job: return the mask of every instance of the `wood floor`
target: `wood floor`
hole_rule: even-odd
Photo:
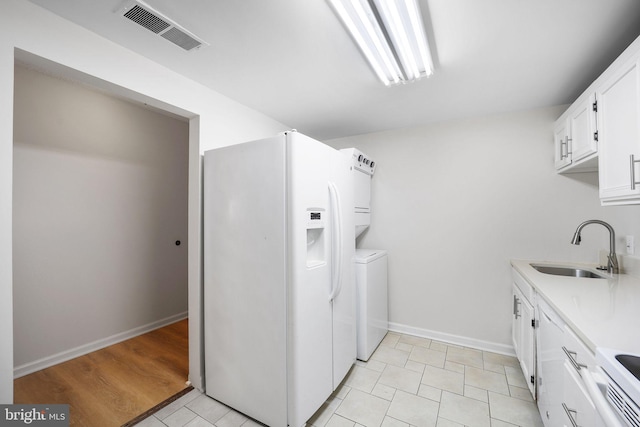
[[[185,388],[188,375],[188,324],[186,319],[134,338],[14,380],[14,403],[63,403],[70,404],[70,426],[105,427],[120,426]]]

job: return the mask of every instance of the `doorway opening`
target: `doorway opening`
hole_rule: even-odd
[[[132,353],[149,361],[153,359],[152,351],[140,344],[132,344],[134,337],[182,347],[188,376],[188,337],[186,317],[188,313],[187,226],[189,147],[189,123],[185,118],[120,98],[17,61],[15,69],[14,102],[14,194],[13,198],[14,362],[16,376],[21,377],[53,365],[63,365],[78,355],[89,357],[65,374],[66,379],[94,375],[103,383],[141,382],[132,375],[100,373],[97,367],[101,359],[131,366],[121,349],[128,346]],[[75,381],[52,383],[54,376],[46,376],[43,387],[77,393]],[[187,380],[183,367],[179,367],[182,377],[182,387]],[[107,356],[100,356],[102,350],[111,349]],[[163,382],[156,374],[151,380]]]

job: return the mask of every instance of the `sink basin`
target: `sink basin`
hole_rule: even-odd
[[[570,267],[554,266],[535,264],[531,264],[532,267],[541,273],[554,275],[574,277],[587,278],[593,278],[604,279],[607,277],[591,271],[579,268]]]

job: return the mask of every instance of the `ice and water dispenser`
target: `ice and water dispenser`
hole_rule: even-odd
[[[326,262],[325,253],[325,213],[324,209],[316,208],[311,208],[306,211],[307,217],[307,222],[306,226],[307,230],[307,259],[306,264],[307,268],[312,268],[323,264]]]

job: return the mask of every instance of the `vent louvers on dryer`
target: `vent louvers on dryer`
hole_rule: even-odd
[[[120,9],[122,16],[155,33],[170,41],[185,50],[190,51],[208,45],[207,43],[176,23],[174,21],[160,13],[141,0],[133,0],[126,3],[124,7]]]

